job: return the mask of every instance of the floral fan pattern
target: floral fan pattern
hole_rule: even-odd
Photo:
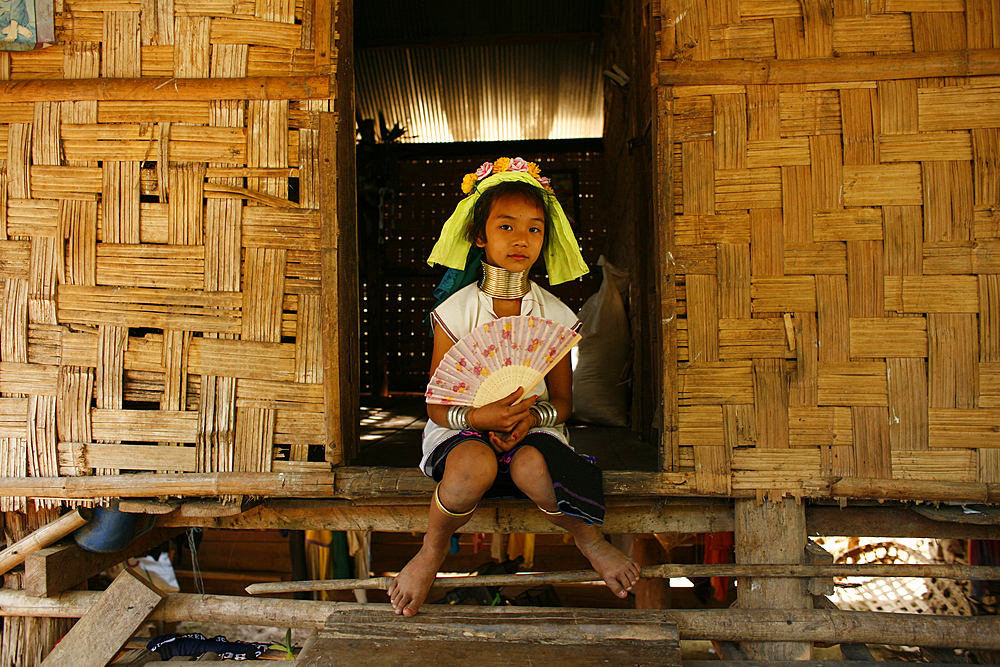
[[[518,387],[524,387],[526,396],[582,337],[570,328],[550,320],[528,316],[516,316],[503,318],[481,325],[457,342],[445,355],[429,382],[425,395],[427,403],[481,406],[507,396]]]

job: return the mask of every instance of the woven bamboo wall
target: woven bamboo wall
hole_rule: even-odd
[[[0,476],[108,474],[134,470],[185,472],[296,470],[330,465],[308,462],[311,447],[325,443],[320,284],[320,221],[319,116],[331,110],[329,77],[333,72],[330,3],[254,0],[219,3],[208,0],[128,0],[113,3],[56,1],[57,44],[31,53],[0,53],[0,80],[6,80],[0,114]],[[19,499],[0,499],[0,510],[22,509]]]
[[[698,491],[721,494],[787,490],[798,495],[830,478],[1000,483],[1000,75],[1000,12],[994,0],[922,0],[778,2],[763,0],[669,1],[663,3],[660,83],[667,87],[663,112],[672,137],[663,168],[672,171],[674,206],[673,237],[677,276],[677,437],[665,454],[666,465],[694,471]],[[929,78],[913,70],[930,62],[930,71],[964,75]]]

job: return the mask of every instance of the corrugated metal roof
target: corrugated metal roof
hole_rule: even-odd
[[[397,122],[408,130],[403,140],[417,142],[488,141],[584,138],[601,137],[603,124],[603,100],[600,41],[585,40],[553,43],[505,44],[435,48],[361,49],[356,54],[355,65],[357,109],[363,118],[375,118],[381,110],[390,126]]]

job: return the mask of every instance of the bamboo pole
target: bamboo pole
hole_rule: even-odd
[[[733,60],[689,61],[665,60],[659,63],[659,82],[664,85],[704,85],[796,84],[893,80],[953,76],[979,76],[1000,74],[1000,49],[974,49],[964,50],[902,54],[894,54],[889,58],[882,56],[862,56],[785,60]]]
[[[817,610],[778,610],[707,609],[703,610],[627,610],[627,615],[675,623],[682,639],[733,641],[806,641],[840,643],[868,643],[913,646],[929,646],[994,649],[1000,647],[1000,617],[969,617],[914,614]],[[444,616],[457,612],[468,613],[468,608],[427,605],[416,618],[400,620],[387,605],[186,594],[170,594],[150,615],[149,619],[169,622],[188,621],[323,629],[335,615],[363,609],[369,612],[365,621],[416,623],[423,616]],[[0,616],[80,618],[103,593],[97,591],[69,591],[55,598],[35,598],[19,590],[0,589]],[[535,608],[540,624],[548,610],[542,608],[512,607],[479,607],[476,612],[501,621],[507,610],[521,614]]]
[[[1000,484],[969,482],[945,482],[914,480],[895,480],[872,478],[843,478],[831,483],[829,496],[881,500],[930,500],[991,503],[1000,501]]]
[[[202,79],[166,78],[39,79],[0,81],[0,98],[12,103],[25,102],[97,100],[156,101],[200,100],[277,100],[328,99],[331,93],[329,76],[300,76],[296,77],[255,77]]]
[[[86,508],[76,508],[75,510],[64,515],[31,533],[0,552],[0,574],[4,574],[17,565],[23,562],[28,554],[49,546],[88,522],[92,517],[92,512]]]
[[[334,486],[335,475],[331,473],[314,474],[304,473],[234,473],[137,474],[76,477],[14,477],[0,479],[0,497],[12,496],[16,497],[73,499],[109,497],[127,498],[165,496],[212,496],[241,494],[277,497],[336,497]]]
[[[724,577],[744,576],[778,578],[860,577],[914,577],[965,580],[1000,580],[1000,567],[992,566],[944,565],[929,564],[756,565],[731,563],[711,565],[691,564],[668,564],[642,567],[641,578],[658,579],[681,577]],[[580,570],[547,573],[445,577],[435,579],[433,586],[443,588],[529,586],[599,582],[601,577],[593,570]],[[246,587],[247,594],[256,595],[328,590],[387,590],[394,577],[375,577],[364,579],[343,579],[256,583]]]

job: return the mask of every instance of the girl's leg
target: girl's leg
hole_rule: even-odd
[[[451,536],[471,518],[472,512],[483,495],[493,483],[497,470],[496,456],[492,448],[478,440],[467,440],[455,446],[447,455],[444,474],[437,490],[437,500],[431,503],[428,518],[428,528],[420,550],[395,578],[387,591],[395,612],[408,617],[416,614],[423,603],[448,552]]]
[[[576,545],[609,587],[617,596],[625,598],[639,577],[640,569],[637,563],[605,540],[598,526],[586,524],[582,519],[561,514],[545,514],[551,522],[567,531],[574,537]],[[526,445],[516,451],[511,462],[511,476],[516,485],[534,502],[547,513],[557,511],[556,497],[544,456],[534,447]]]

